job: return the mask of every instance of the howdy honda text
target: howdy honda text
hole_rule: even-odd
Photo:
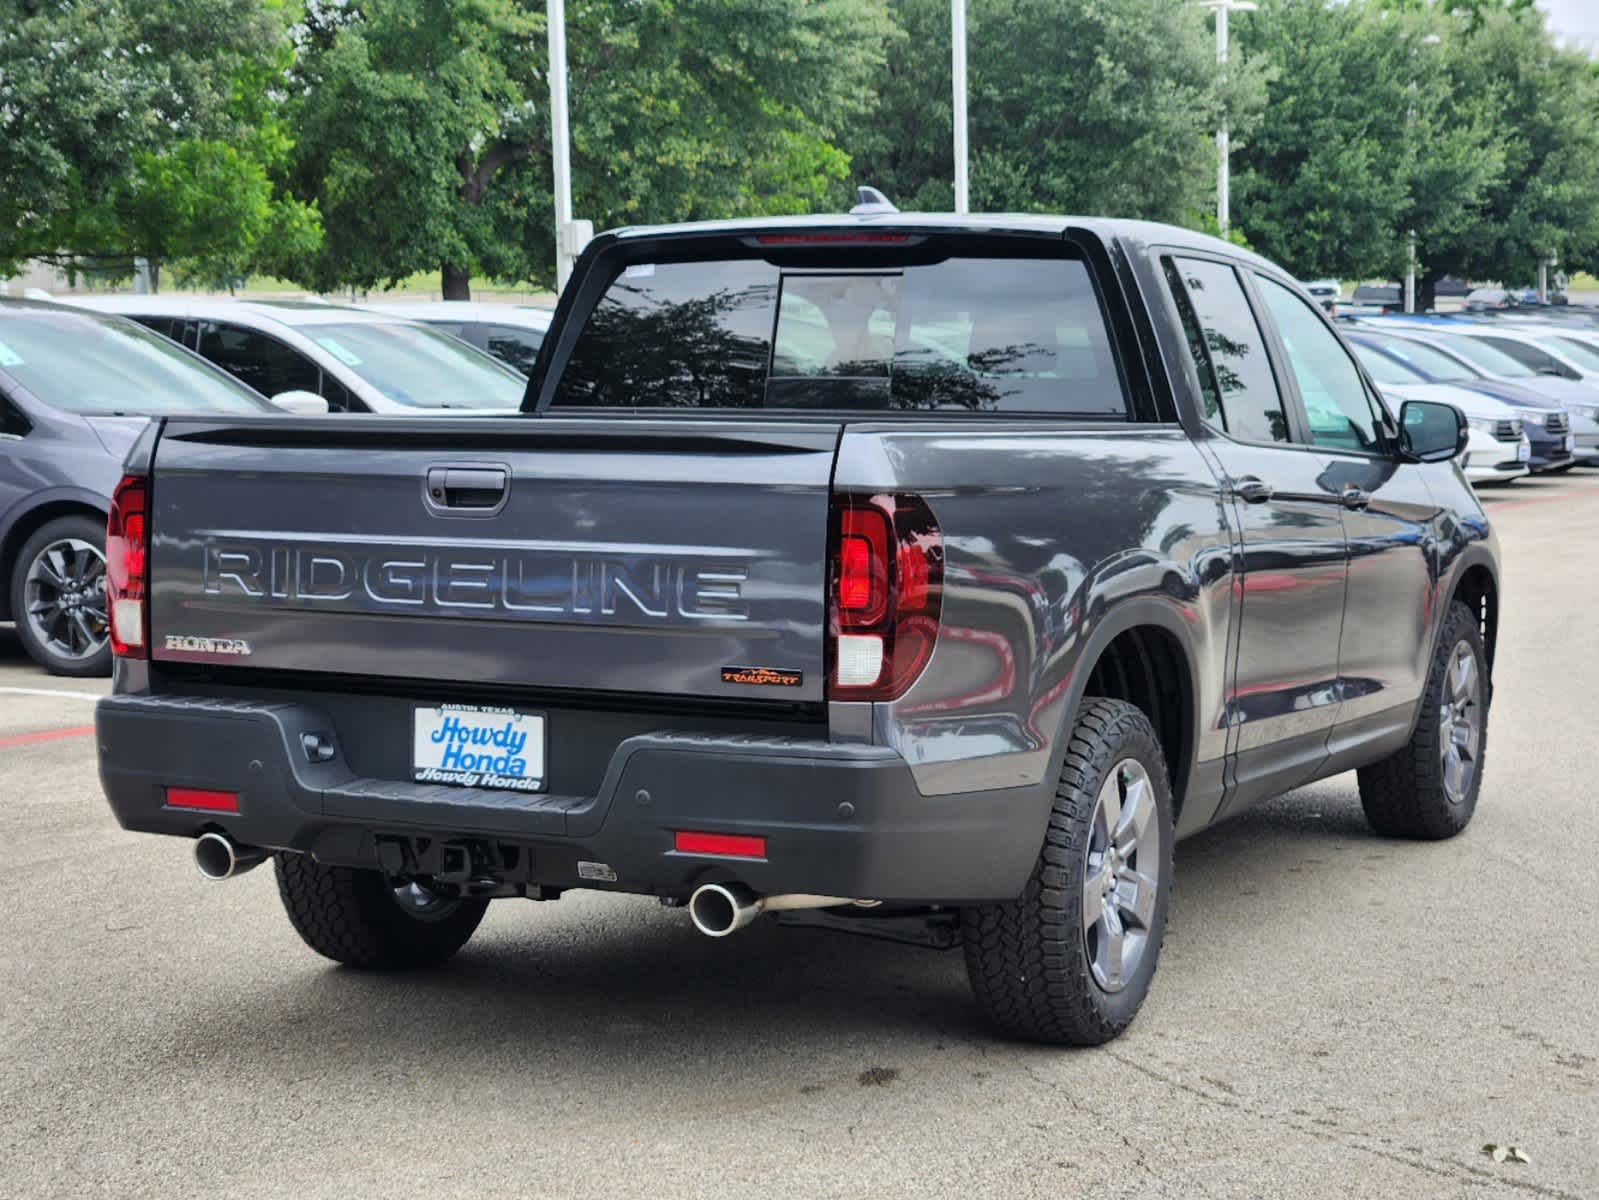
[[[666,620],[741,621],[749,619],[741,588],[749,575],[746,565],[734,559],[690,559],[685,556],[609,554],[561,546],[509,550],[485,548],[378,548],[368,552],[323,545],[311,547],[229,538],[208,538],[203,544],[203,593],[210,596],[339,610],[387,609],[398,612],[428,608],[584,620],[614,618]]]

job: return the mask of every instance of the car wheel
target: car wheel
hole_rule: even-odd
[[[980,1007],[994,1024],[1011,1035],[1043,1043],[1089,1045],[1110,1041],[1130,1024],[1150,987],[1163,937],[1173,869],[1173,806],[1165,762],[1155,733],[1143,711],[1121,700],[1088,699],[1073,729],[1044,844],[1023,894],[1013,901],[963,910],[963,939],[969,978]]]
[[[65,516],[46,523],[25,542],[16,561],[11,582],[11,609],[22,644],[31,657],[50,673],[68,676],[104,676],[110,673],[111,657],[105,595],[104,523],[85,516]]]
[[[1452,602],[1435,650],[1417,721],[1409,742],[1390,757],[1358,771],[1359,792],[1370,827],[1384,836],[1437,840],[1452,837],[1464,829],[1472,817],[1482,783],[1491,692],[1485,647],[1478,621],[1466,604]]]
[[[379,871],[324,865],[308,854],[280,853],[275,856],[275,871],[280,897],[289,919],[304,942],[319,954],[346,965],[373,970],[402,970],[437,964],[454,955],[472,936],[486,911],[487,899],[443,896],[416,882],[395,883]]]

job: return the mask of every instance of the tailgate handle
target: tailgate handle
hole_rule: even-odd
[[[500,467],[433,467],[427,474],[428,499],[434,507],[456,510],[496,510],[504,504],[509,488],[509,471]]]

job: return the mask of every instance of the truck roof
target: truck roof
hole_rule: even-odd
[[[1280,273],[1281,268],[1249,250],[1213,236],[1174,225],[1135,219],[1026,213],[966,214],[900,212],[863,214],[822,214],[623,227],[603,234],[623,241],[657,237],[753,234],[806,229],[923,230],[949,233],[1062,235],[1069,229],[1083,230],[1106,242],[1121,241],[1140,246],[1161,245],[1225,254]]]

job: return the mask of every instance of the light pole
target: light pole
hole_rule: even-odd
[[[1404,313],[1411,314],[1415,313],[1416,268],[1417,264],[1416,235],[1413,225],[1408,231],[1407,268],[1404,291]],[[1408,143],[1413,141],[1412,130],[1415,118],[1415,101],[1417,86],[1412,69],[1412,76],[1407,89],[1406,138]],[[1429,34],[1420,39],[1419,45],[1428,47],[1440,44],[1442,40],[1438,34]]]
[[[570,175],[570,147],[567,90],[567,70],[564,7],[564,0],[548,0],[548,49],[551,99],[553,180],[556,234],[557,291],[563,290],[571,274],[574,259],[592,235],[592,222],[573,220]]]
[[[955,212],[962,215],[969,211],[967,62],[966,36],[966,0],[952,0],[952,55],[954,170]]]
[[[1217,190],[1217,217],[1220,234],[1224,237],[1229,230],[1230,216],[1230,132],[1225,112],[1216,136],[1218,159]],[[1258,4],[1251,0],[1200,0],[1200,7],[1214,11],[1217,61],[1224,78],[1228,54],[1229,16],[1232,11],[1249,12],[1258,10]]]

